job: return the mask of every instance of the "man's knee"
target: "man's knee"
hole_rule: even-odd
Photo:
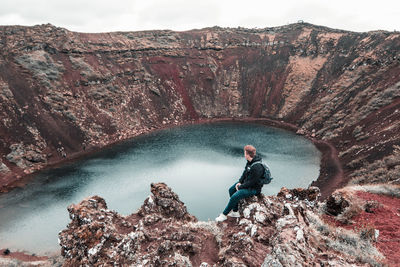
[[[228,191],[230,195],[233,195],[236,191],[236,187],[235,187],[237,183],[236,183],[230,187]]]
[[[244,198],[247,196],[243,195],[243,193],[239,191],[236,191],[231,197],[232,200],[235,201],[239,201],[239,200]]]

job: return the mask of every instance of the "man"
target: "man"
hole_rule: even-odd
[[[256,162],[261,162],[261,157],[256,154],[256,148],[251,145],[246,145],[244,148],[244,156],[247,161],[244,171],[238,182],[229,188],[230,199],[225,209],[216,219],[217,222],[221,222],[226,220],[227,216],[234,217],[240,217],[238,210],[238,204],[239,200],[245,198],[253,196],[261,193],[261,189],[263,185],[261,178],[264,173],[264,167],[260,164],[253,164]]]

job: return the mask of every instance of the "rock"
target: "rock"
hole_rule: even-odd
[[[145,201],[143,205],[138,212],[141,216],[155,216],[160,215],[169,218],[171,217],[179,220],[188,221],[196,221],[195,217],[191,216],[187,211],[186,207],[183,202],[180,201],[178,197],[167,185],[163,183],[159,183],[155,184],[151,183],[151,191],[153,195],[148,197]]]
[[[374,213],[374,210],[379,207],[379,203],[376,201],[367,201],[364,206],[364,210],[369,213]]]
[[[314,201],[318,201],[318,200],[320,196],[320,191],[318,187],[313,186],[306,189],[302,188],[298,188],[290,190],[284,187],[282,187],[280,191],[277,195],[279,197],[285,198],[289,200],[303,200]]]
[[[325,202],[326,204],[326,212],[329,214],[336,216],[342,213],[345,209],[346,208],[350,206],[349,202],[343,194],[339,192],[335,192],[337,193],[334,193],[330,196],[328,198]]]
[[[154,94],[158,96],[161,96],[161,93],[159,89],[155,87],[150,87],[150,89],[149,90]]]
[[[138,212],[127,216],[122,216],[108,209],[105,200],[97,196],[86,198],[81,203],[68,206],[71,221],[66,229],[60,232],[59,241],[65,262],[63,266],[88,265],[94,266],[107,265],[162,266],[306,266],[314,264],[325,265],[325,261],[321,254],[329,254],[329,261],[336,265],[363,265],[362,261],[353,254],[346,254],[349,248],[337,251],[336,245],[328,245],[342,239],[347,242],[343,233],[332,231],[326,236],[321,229],[326,227],[320,219],[318,205],[310,205],[312,199],[314,202],[319,191],[314,188],[302,189],[282,189],[278,196],[269,196],[259,195],[240,201],[239,212],[244,216],[240,219],[230,218],[220,225],[213,222],[198,222],[192,215],[188,214],[184,205],[175,193],[164,183],[151,184],[151,194],[144,202]],[[359,243],[366,247],[367,240],[360,239],[355,244]],[[371,250],[371,256],[378,257],[378,253]],[[289,199],[280,195],[293,195]],[[338,247],[349,246],[344,244],[337,244]]]
[[[22,143],[18,143],[16,144],[12,144],[10,147],[11,151],[6,157],[7,160],[15,164],[19,167],[22,168],[26,168],[31,166],[37,163],[46,163],[47,161],[46,155],[42,154],[39,150],[32,145],[25,145]]]
[[[305,135],[306,133],[305,129],[301,128],[302,129],[298,129],[296,132],[296,134],[301,135]]]
[[[374,240],[377,241],[378,241],[379,236],[380,232],[378,229],[374,229]]]
[[[23,157],[24,153],[22,144],[12,144],[10,147],[11,151],[8,155],[7,153],[6,159],[11,162],[16,164],[18,167],[25,168],[27,167],[27,165],[24,160]]]
[[[0,173],[5,173],[10,172],[9,168],[0,160]]]
[[[155,265],[160,264],[178,264],[178,266],[191,266],[188,256],[199,252],[203,246],[200,241],[195,239],[197,235],[201,235],[204,230],[195,228],[193,229],[183,224],[197,222],[195,218],[187,213],[186,208],[175,193],[164,184],[151,184],[152,195],[147,198],[137,214],[125,217],[107,209],[106,202],[100,197],[96,196],[90,197],[77,204],[69,205],[68,210],[71,220],[67,229],[60,232],[59,238],[62,254],[66,260],[66,264],[87,264],[96,265],[102,263],[128,263],[143,264],[147,263]],[[143,248],[148,246],[153,249],[150,254]],[[160,224],[157,229],[153,229],[156,224]],[[171,259],[170,255],[174,255]]]

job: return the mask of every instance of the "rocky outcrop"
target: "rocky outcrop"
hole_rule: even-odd
[[[95,266],[116,264],[120,265],[149,266],[184,266],[194,264],[201,265],[200,258],[215,262],[216,258],[207,259],[209,251],[217,246],[213,234],[209,231],[200,227],[195,218],[187,213],[186,208],[174,192],[164,184],[151,184],[152,195],[147,198],[136,214],[125,217],[107,209],[104,199],[97,196],[87,198],[77,205],[68,206],[71,222],[66,229],[59,234],[59,241],[62,248],[61,252],[65,259],[65,266],[78,265],[88,265]]]
[[[0,182],[4,189],[22,176],[47,166],[100,148],[109,144],[160,128],[180,124],[195,123],[206,119],[227,118],[241,119],[264,118],[294,125],[298,132],[315,139],[329,141],[336,149],[331,153],[339,156],[338,164],[344,168],[338,175],[346,179],[332,179],[331,165],[326,164],[316,184],[325,196],[351,179],[357,183],[379,182],[400,183],[398,146],[400,139],[400,33],[379,31],[364,33],[349,32],[303,23],[278,27],[259,29],[229,28],[216,27],[184,32],[162,31],[102,33],[96,34],[78,33],[48,25],[28,27],[12,26],[0,26],[0,139],[1,170]]]
[[[363,239],[352,231],[339,230],[321,220],[321,205],[318,201],[319,189],[315,187],[291,190],[283,188],[277,196],[260,196],[250,198],[240,204],[240,218],[231,218],[221,223],[197,221],[194,217],[188,214],[184,205],[170,188],[162,184],[151,184],[151,194],[137,212],[128,216],[122,216],[113,211],[108,210],[104,199],[97,196],[90,197],[77,204],[68,207],[71,220],[67,228],[58,234],[65,266],[110,266],[119,265],[142,266],[316,266],[365,266],[365,264],[378,265],[383,258],[373,245],[371,240]]]

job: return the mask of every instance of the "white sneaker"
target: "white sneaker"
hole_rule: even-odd
[[[238,218],[240,217],[240,213],[237,211],[238,212],[231,211],[227,216],[231,217]]]
[[[226,220],[227,218],[227,216],[221,213],[215,220],[217,221],[215,222],[222,222]]]

